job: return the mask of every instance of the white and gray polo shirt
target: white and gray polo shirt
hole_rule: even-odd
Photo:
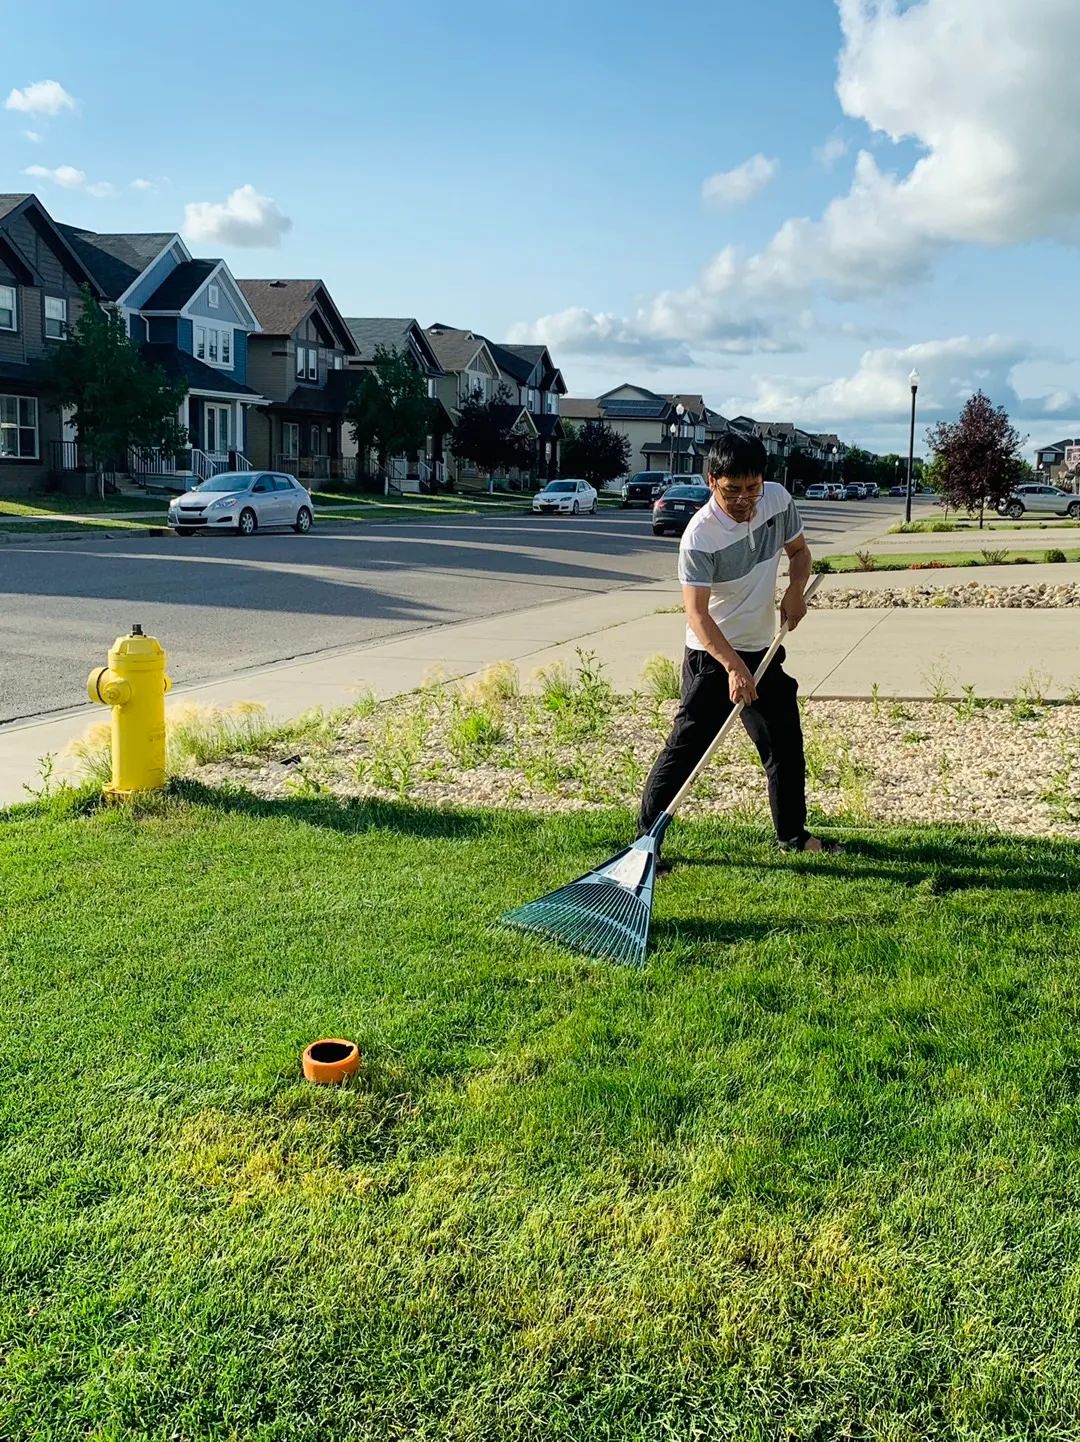
[[[679,579],[683,584],[710,588],[709,613],[729,644],[738,651],[762,651],[770,645],[776,629],[776,586],[780,556],[784,546],[802,534],[803,524],[792,495],[781,484],[766,483],[751,521],[739,523],[727,515],[713,498],[697,512],[682,534],[679,559]],[[689,649],[705,649],[689,625],[685,642]]]

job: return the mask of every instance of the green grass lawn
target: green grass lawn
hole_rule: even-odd
[[[924,565],[932,561],[946,567],[979,567],[991,564],[1011,564],[1022,558],[1033,563],[1043,563],[1047,547],[1040,549],[1014,549],[996,548],[988,545],[987,550],[1002,549],[1005,553],[1003,562],[989,562],[980,553],[967,550],[893,553],[889,552],[874,552],[874,570],[887,571],[905,570],[916,564]],[[828,558],[832,572],[863,571],[868,567],[855,555],[830,555]],[[1063,549],[1066,562],[1080,561],[1080,549]],[[1022,583],[1022,573],[1018,573],[1017,584]]]
[[[123,495],[107,496],[104,501],[97,497],[81,497],[69,495],[41,495],[22,499],[0,498],[0,521],[11,518],[39,516],[45,519],[75,515],[93,516],[130,511],[145,512],[160,508],[163,517],[168,506],[162,498],[144,495],[137,496]]]
[[[74,521],[62,520],[44,520],[39,524],[34,521],[24,524],[0,523],[0,535],[9,535],[16,538],[30,538],[43,535],[74,534],[98,531],[108,532],[131,531],[144,532],[155,525],[165,527],[166,518],[163,512],[159,522],[149,519],[138,520],[94,518]]]
[[[628,815],[473,814],[204,791],[190,782],[136,811],[54,801],[0,820],[0,1027],[0,1436],[11,1439],[236,1439],[245,1442],[605,1439],[1076,1438],[1080,1404],[1080,1187],[1080,860],[1075,846],[933,830],[856,835],[844,857],[781,856],[758,831],[697,823],[673,831],[668,849],[686,862],[659,886],[653,957],[644,974],[596,965],[497,928],[499,912],[591,867],[631,834]],[[366,1060],[360,1080],[338,1091],[299,1080],[300,1049],[323,1035],[354,1037]]]

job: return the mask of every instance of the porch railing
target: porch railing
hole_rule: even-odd
[[[355,480],[357,476],[357,457],[300,456],[292,455],[276,455],[274,459],[274,469],[292,475],[299,480]]]
[[[247,458],[237,451],[209,453],[198,448],[185,448],[174,454],[158,448],[130,448],[128,455],[128,470],[131,475],[139,478],[159,476],[166,477],[192,477],[201,482],[227,471],[250,469]]]

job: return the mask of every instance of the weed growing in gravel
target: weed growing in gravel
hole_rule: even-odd
[[[941,703],[949,699],[953,685],[953,677],[939,664],[935,664],[923,672],[923,679],[929,690],[932,698],[935,702]]]
[[[321,770],[309,757],[301,763],[286,779],[284,785],[286,791],[291,795],[300,799],[315,799],[332,794],[332,787],[327,783]]]
[[[956,715],[962,719],[971,720],[983,707],[983,703],[975,697],[973,685],[969,684],[962,687],[963,697],[955,706]]]
[[[517,668],[506,661],[493,664],[465,687],[464,694],[475,707],[484,711],[491,717],[498,717],[507,705],[520,695],[520,678]]]
[[[1080,758],[1080,749],[1075,745],[1063,744],[1060,751],[1060,765],[1048,776],[1046,786],[1039,799],[1047,807],[1055,820],[1070,823],[1080,820],[1080,799],[1074,774],[1075,765]]]
[[[451,723],[447,733],[447,745],[454,758],[462,767],[471,768],[484,763],[506,739],[506,733],[499,720],[483,707],[473,707],[460,712]]]
[[[658,655],[646,661],[642,671],[642,676],[647,692],[658,701],[676,700],[680,697],[681,686],[679,669],[669,657]]]
[[[350,716],[359,720],[366,719],[373,715],[378,705],[377,699],[370,690],[366,690],[358,696],[349,709]]]
[[[889,707],[888,715],[890,720],[896,723],[901,723],[909,721],[913,719],[913,713],[905,707],[900,702],[893,702]]]
[[[360,784],[391,792],[400,798],[406,797],[415,785],[417,768],[431,726],[431,707],[424,705],[424,696],[414,709],[403,714],[388,713],[370,740],[370,754],[358,759],[354,767],[355,778]]]
[[[561,662],[540,673],[542,705],[555,717],[555,735],[558,740],[575,740],[601,732],[615,704],[615,694],[595,654],[577,649],[578,665],[575,672]]]

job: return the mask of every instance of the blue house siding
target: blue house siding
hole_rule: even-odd
[[[193,325],[191,320],[180,317],[173,323],[176,327],[175,335],[178,348],[193,355]]]
[[[148,328],[146,320],[140,315],[132,314],[129,318],[129,338],[137,345],[145,343],[148,338]]]
[[[223,325],[246,326],[250,324],[248,317],[242,313],[238,305],[234,302],[230,293],[230,286],[222,274],[214,283],[218,286],[219,302],[218,307],[210,307],[207,296],[208,286],[204,285],[191,300],[187,308],[192,314],[213,322]]]
[[[248,333],[238,329],[233,332],[233,374],[235,379],[242,383],[247,384],[247,367]]]
[[[138,309],[147,301],[183,259],[179,246],[173,245],[140,279],[127,304],[133,309]]]

